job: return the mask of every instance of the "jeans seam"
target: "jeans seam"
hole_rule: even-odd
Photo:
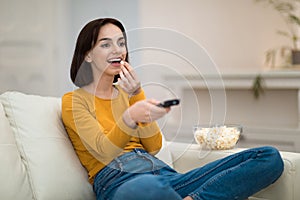
[[[194,200],[202,200],[200,197],[198,193],[190,193],[189,196]]]
[[[146,151],[136,150],[135,151],[124,154],[116,158],[111,162],[96,175],[95,183],[94,185],[95,190],[99,189],[96,191],[103,199],[108,200],[112,198],[108,196],[112,191],[112,187],[114,187],[116,183],[116,179],[120,178],[126,169],[126,167],[122,164],[126,163],[130,163],[134,162],[134,159],[137,159],[144,160],[149,163],[149,172],[155,175],[159,174],[160,165],[162,169],[163,168],[162,164],[158,163],[156,167],[156,165],[157,161],[161,161],[155,157],[149,154]],[[115,171],[112,179],[107,181],[105,181],[105,183],[100,184],[100,182],[102,182],[102,179],[108,180],[104,176],[109,176],[111,172]],[[99,184],[96,183],[97,181]]]
[[[209,186],[213,184],[221,177],[228,174],[228,173],[232,172],[234,168],[237,168],[237,166],[234,166],[228,169],[224,172],[213,177],[206,182],[206,186]],[[245,161],[240,163],[242,165],[244,165],[251,160],[255,159],[256,158],[261,156],[262,152],[261,150],[252,150],[252,149],[247,152],[247,153],[251,153],[255,155],[255,157],[252,156],[248,158]],[[204,190],[203,186],[201,189],[195,192],[192,192],[188,195],[190,196],[194,199],[202,199],[198,196],[200,196],[201,192],[205,191]],[[246,155],[244,154],[238,154],[235,156],[231,158],[236,158],[241,155]],[[230,159],[225,162],[220,163],[223,164],[233,159]],[[234,197],[235,199],[238,197]],[[219,166],[218,164],[217,168]]]
[[[216,182],[216,180],[232,171],[231,167],[230,169],[226,170],[226,172],[224,173],[219,174],[216,176],[215,176],[208,181],[210,182],[207,182],[207,186],[209,186]],[[204,191],[203,188],[201,190],[196,192],[193,192],[189,195],[194,195],[200,198],[199,196],[202,191]],[[246,162],[248,162],[247,160]]]
[[[230,159],[227,160],[218,164],[218,165],[206,172],[200,176],[193,179],[189,181],[175,187],[174,188],[175,190],[179,190],[179,189],[188,185],[192,183],[213,171],[222,165],[226,163],[227,163],[233,159],[234,159],[240,156],[241,156],[245,155],[240,153],[238,154],[233,154]],[[248,153],[252,152],[253,154],[253,152],[257,153],[257,151],[253,150],[248,150]]]
[[[149,155],[150,154],[139,152],[136,154],[141,158],[145,160],[148,160],[152,165],[151,173],[152,171],[153,173],[156,169],[155,170],[155,165],[151,157],[150,158],[148,157]]]
[[[232,157],[232,159],[228,160],[227,160],[224,162],[220,163],[216,166],[203,174],[202,175],[195,178],[176,187],[173,189],[177,190],[183,187],[185,187],[185,186],[190,184],[199,179],[208,174],[212,171],[219,167],[225,163],[226,163],[236,157],[237,156]]]

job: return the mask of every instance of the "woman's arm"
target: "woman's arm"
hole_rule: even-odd
[[[157,154],[160,150],[162,146],[162,135],[161,131],[158,131],[156,134],[150,137],[144,138],[140,138],[142,144],[146,151],[153,155]],[[155,123],[156,125],[156,122],[152,122]]]
[[[129,105],[132,105],[137,102],[141,100],[147,99],[146,98],[146,96],[144,90],[141,88],[140,88],[138,93],[134,95],[130,96],[129,101]]]
[[[138,124],[138,132],[141,143],[146,150],[150,153],[155,154],[159,151],[162,145],[162,134],[160,129],[156,121],[158,119],[165,115],[170,109],[170,108],[165,109],[157,106],[158,102],[154,100],[142,100],[137,102],[126,110],[126,119],[128,119],[130,124]]]
[[[83,99],[78,94],[74,93],[69,93],[63,97],[62,104],[62,116],[63,122],[68,132],[75,133],[78,137],[77,139],[81,141],[89,152],[100,161],[104,163],[110,162],[112,159],[120,154],[132,136],[138,137],[137,129],[133,129],[127,126],[124,122],[121,115],[118,120],[116,118],[116,123],[113,127],[108,133],[104,133],[104,129],[93,115],[89,110]],[[70,137],[73,135],[69,133]]]
[[[139,135],[141,142],[144,147],[149,153],[156,154],[160,149],[162,145],[162,137],[160,129],[155,121],[165,115],[171,109],[163,109],[156,106],[159,103],[154,100],[148,100],[148,105],[143,106],[147,108],[144,109],[140,108],[133,104],[142,104],[140,101],[147,99],[143,90],[140,85],[140,81],[139,81],[135,72],[128,62],[124,62],[123,65],[118,82],[120,86],[129,96],[129,104],[133,108],[129,108],[126,112],[124,116],[124,120],[129,126],[133,127],[138,124],[138,129]]]

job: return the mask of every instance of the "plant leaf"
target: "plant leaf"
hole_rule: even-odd
[[[292,14],[288,16],[290,17],[289,18],[291,22],[296,24],[300,26],[300,21],[299,17],[296,16]]]
[[[253,94],[256,100],[257,99],[261,96],[260,95],[264,93],[263,83],[263,79],[262,79],[261,75],[257,75],[254,80],[253,83],[252,88]]]
[[[279,3],[274,5],[275,9],[279,11],[280,12],[286,13],[290,13],[290,12],[294,11],[294,6],[292,4],[285,2],[281,2],[283,3]]]
[[[277,34],[290,38],[291,38],[291,36],[288,32],[279,30],[278,29]]]

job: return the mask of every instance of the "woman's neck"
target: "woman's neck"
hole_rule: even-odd
[[[92,94],[100,98],[106,99],[110,99],[114,98],[116,94],[115,87],[111,84],[113,83],[113,79],[109,78],[111,79],[105,78],[107,79],[103,78],[98,81],[94,81],[88,85],[84,86],[83,89]]]

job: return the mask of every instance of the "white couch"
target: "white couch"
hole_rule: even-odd
[[[94,200],[95,198],[92,188],[88,181],[87,173],[80,163],[74,151],[62,124],[60,111],[61,107],[59,98],[30,95],[17,92],[7,92],[0,95],[0,200],[27,200],[31,199],[38,200]],[[208,162],[235,152],[242,149],[236,149],[228,151],[216,151],[208,152],[202,151],[197,145],[193,145],[181,143],[168,142],[158,156],[182,172],[202,165]],[[300,200],[300,194],[299,188],[300,182],[300,154],[286,152],[282,152],[285,165],[284,175],[274,184],[249,199],[287,200]]]

